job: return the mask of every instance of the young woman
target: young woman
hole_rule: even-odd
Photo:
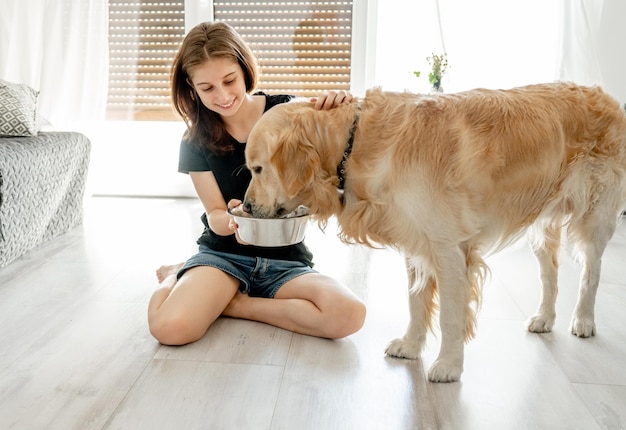
[[[236,224],[227,211],[241,202],[250,180],[250,174],[245,168],[244,147],[251,129],[265,111],[277,104],[289,101],[292,96],[252,93],[257,83],[256,59],[243,39],[225,23],[201,23],[187,34],[174,60],[172,68],[172,95],[175,108],[189,126],[180,147],[179,171],[189,175],[205,210],[202,219],[205,229],[198,241],[199,251],[183,264],[162,267],[156,272],[160,282],[149,303],[148,320],[151,333],[161,344],[180,345],[199,340],[220,315],[259,321],[302,334],[328,338],[342,338],[362,328],[366,312],[364,304],[348,289],[336,281],[313,270],[312,255],[304,243],[278,248],[256,247],[242,243],[238,238]],[[317,109],[328,109],[351,100],[352,96],[345,92],[330,92],[316,99]]]

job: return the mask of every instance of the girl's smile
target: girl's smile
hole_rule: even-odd
[[[200,65],[192,69],[189,74],[192,85],[202,102],[206,107],[222,116],[231,116],[237,113],[242,104],[246,94],[245,81],[242,70],[238,63],[229,59],[223,58],[214,58],[206,61]]]
[[[229,103],[227,104],[218,104],[221,108],[226,109],[228,109],[235,105],[236,98]]]

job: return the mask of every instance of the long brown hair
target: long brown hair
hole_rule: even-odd
[[[185,37],[173,61],[171,72],[171,95],[174,108],[187,124],[186,138],[203,147],[207,147],[216,154],[225,153],[231,150],[232,146],[223,122],[219,115],[204,106],[190,82],[190,70],[211,58],[226,58],[237,62],[242,69],[247,93],[253,92],[257,84],[258,72],[256,59],[249,46],[237,32],[228,24],[220,22],[204,22],[193,28]]]

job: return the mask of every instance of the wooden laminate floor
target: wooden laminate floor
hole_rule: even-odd
[[[160,264],[178,262],[195,252],[202,208],[196,199],[87,198],[85,224],[0,270],[0,429],[132,429],[233,429],[340,430],[385,429],[624,429],[626,422],[626,224],[622,224],[606,251],[596,310],[597,336],[578,340],[566,330],[577,294],[578,266],[563,252],[556,326],[552,333],[541,335],[527,333],[523,321],[534,312],[540,293],[535,259],[522,242],[488,259],[493,272],[479,319],[478,336],[466,346],[465,370],[460,383],[432,384],[424,374],[438,353],[439,339],[432,337],[421,360],[410,361],[388,358],[383,352],[388,341],[403,334],[408,318],[405,278],[401,256],[392,251],[342,245],[335,236],[335,224],[330,224],[325,234],[311,225],[306,241],[316,255],[316,268],[343,281],[368,304],[368,316],[363,330],[345,339],[332,341],[298,335],[260,323],[220,318],[200,342],[181,347],[162,347],[149,335],[146,319],[147,302],[156,285],[155,270]]]

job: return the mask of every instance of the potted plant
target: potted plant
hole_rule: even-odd
[[[448,66],[447,54],[445,53],[438,55],[433,53],[430,57],[425,58],[431,67],[431,71],[429,73],[428,78],[433,92],[442,93],[443,89],[441,85],[441,81],[443,76],[447,70]],[[418,78],[421,74],[420,71],[413,71],[414,75]]]
[[[439,55],[433,54],[426,59],[431,66],[431,71],[429,74],[429,82],[434,92],[443,92],[443,88],[441,86],[441,80],[446,71],[448,67],[448,62],[446,53]]]

